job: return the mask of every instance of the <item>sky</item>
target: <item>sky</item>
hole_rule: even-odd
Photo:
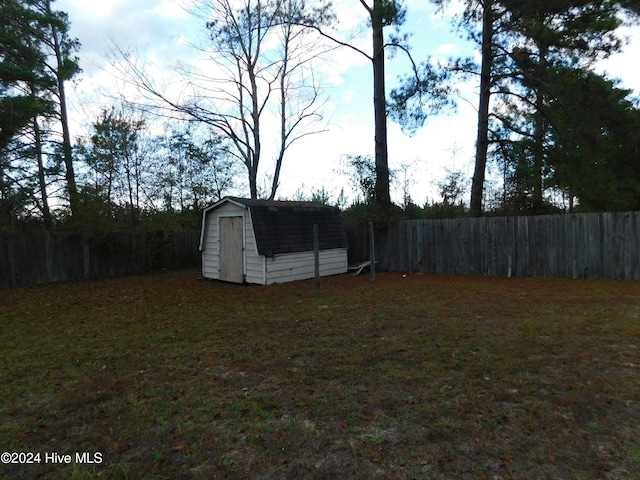
[[[102,107],[111,105],[110,95],[129,92],[109,66],[108,57],[113,42],[142,53],[162,83],[178,62],[197,62],[202,53],[188,44],[197,42],[206,33],[201,21],[188,14],[182,6],[186,0],[117,0],[57,0],[52,7],[68,13],[71,24],[70,35],[80,41],[81,49],[78,54],[83,72],[70,90],[71,112],[75,137],[85,134]],[[324,83],[323,132],[305,137],[290,148],[284,160],[278,197],[291,198],[300,190],[307,194],[323,187],[335,201],[342,188],[351,200],[356,195],[341,171],[341,159],[346,155],[373,155],[374,143],[372,68],[368,59],[348,49],[340,49],[333,52],[322,68]],[[398,171],[397,180],[392,188],[392,199],[400,204],[405,177],[412,199],[419,205],[438,199],[436,183],[443,180],[447,171],[460,171],[469,180],[472,174],[476,124],[477,85],[469,83],[460,85],[457,110],[430,118],[424,127],[411,137],[404,134],[395,122],[388,120],[388,146],[390,167]],[[411,33],[410,45],[414,59],[418,62],[430,56],[449,56],[473,54],[473,48],[453,31],[447,16],[436,13],[426,0],[405,0],[407,16],[401,32]],[[598,65],[598,69],[622,81],[621,85],[640,95],[640,79],[633,71],[640,54],[640,28],[622,32],[632,40],[624,51]],[[363,28],[365,11],[358,0],[333,0],[342,31],[363,31],[353,42],[366,51],[370,51],[370,32]],[[386,62],[387,91],[398,85],[398,76],[410,72],[410,63],[400,52]],[[262,169],[272,169],[274,156],[268,154],[262,161]]]

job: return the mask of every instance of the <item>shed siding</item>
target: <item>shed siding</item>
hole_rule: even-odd
[[[205,234],[203,239],[202,254],[202,264],[203,276],[206,278],[219,279],[219,248],[217,240],[218,229],[218,225],[214,218],[214,214],[210,213],[206,216],[205,229]]]
[[[245,276],[245,281],[248,283],[265,284],[264,271],[264,258],[258,254],[250,213],[245,216],[245,263],[246,267]]]
[[[277,283],[281,283],[298,280],[313,278],[315,274],[314,257],[314,251],[287,254],[280,254],[266,259],[267,280],[266,284]],[[346,249],[333,249],[319,252],[320,271],[320,275],[323,276],[345,273],[348,267]]]

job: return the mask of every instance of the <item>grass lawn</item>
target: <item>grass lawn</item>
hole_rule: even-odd
[[[382,273],[373,284],[367,275],[324,278],[319,291],[311,281],[261,287],[202,281],[197,270],[126,278],[0,290],[0,451],[40,453],[40,464],[0,464],[0,478],[15,479],[249,479],[468,479],[640,479],[640,282],[488,278]],[[99,464],[76,463],[75,453],[85,453]],[[52,454],[72,456],[71,464],[52,463]]]

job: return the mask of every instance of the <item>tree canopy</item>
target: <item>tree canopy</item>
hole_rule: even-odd
[[[544,192],[551,188],[563,188],[568,196],[577,198],[582,204],[576,188],[549,181],[551,172],[555,171],[555,157],[548,155],[550,148],[568,150],[559,144],[567,137],[559,135],[560,119],[573,114],[572,122],[580,121],[588,115],[591,107],[584,99],[582,103],[570,102],[570,92],[561,87],[567,78],[593,78],[594,63],[620,50],[624,42],[618,31],[625,19],[636,19],[638,2],[570,0],[519,2],[507,0],[468,0],[456,26],[461,33],[476,43],[480,54],[480,63],[471,57],[451,59],[445,68],[425,63],[423,83],[410,78],[401,89],[392,92],[393,110],[404,126],[413,129],[422,125],[427,116],[439,110],[440,104],[423,101],[443,89],[441,82],[452,82],[456,77],[477,78],[479,85],[475,167],[471,191],[471,212],[475,215],[482,215],[485,177],[488,159],[501,164],[503,171],[511,171],[502,178],[515,183],[503,187],[521,196],[521,205],[516,209],[522,213],[543,213],[548,210]],[[614,84],[605,82],[600,85],[610,87],[604,98],[613,99],[621,92],[613,90]],[[442,8],[448,1],[438,0],[433,2]],[[633,116],[634,107],[627,101],[628,112]],[[576,142],[578,137],[574,134],[571,141]],[[615,102],[609,106],[615,109]]]

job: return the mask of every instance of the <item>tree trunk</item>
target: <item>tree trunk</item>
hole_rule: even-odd
[[[131,168],[132,170],[132,158],[130,153],[126,153],[126,177],[128,192],[130,208],[131,225],[134,226],[137,224],[136,212],[134,204],[134,195],[132,175]]]
[[[544,139],[546,127],[546,123],[542,111],[544,107],[544,95],[539,88],[536,93],[536,110],[534,122],[535,127],[533,152],[534,156],[534,160],[532,176],[533,186],[533,209],[536,214],[542,213],[543,209],[543,182],[544,146]]]
[[[72,149],[66,103],[66,99],[64,91],[64,83],[61,79],[59,82],[60,98],[61,123],[63,135],[63,152],[65,168],[65,177],[67,184],[67,189],[69,197],[69,203],[72,216],[77,216],[79,208],[79,198],[75,176]]]
[[[548,47],[543,44],[538,44],[539,56],[539,62],[537,74],[539,77],[535,93],[536,97],[536,110],[534,120],[534,160],[532,176],[533,186],[533,205],[534,213],[542,213],[544,200],[543,197],[543,182],[544,150],[544,141],[547,125],[544,114],[545,102],[545,95],[543,91],[543,82],[542,78],[547,68],[548,68],[546,58],[548,51]]]
[[[48,195],[46,189],[46,179],[43,158],[41,133],[37,117],[34,117],[33,122],[34,133],[35,151],[38,169],[38,181],[42,206],[41,207],[44,224],[47,229],[51,229],[52,224],[50,210],[48,200]]]
[[[383,0],[375,0],[371,12],[373,47],[372,61],[373,65],[374,114],[375,130],[375,165],[376,169],[375,202],[379,214],[385,219],[390,210],[389,173],[387,142],[386,106],[385,85],[385,72],[384,41],[383,30],[384,26],[383,11]]]
[[[272,183],[271,194],[270,192],[269,200],[274,200],[278,186],[279,186],[279,180],[282,162],[284,157],[285,149],[284,147],[281,147],[278,157],[276,161]]]
[[[249,185],[250,191],[250,195],[251,199],[258,199],[257,188],[257,164],[250,160],[248,166],[247,164],[248,172]]]
[[[249,178],[251,199],[258,199],[257,184],[258,169],[259,165],[261,152],[260,123],[260,108],[258,102],[258,87],[255,73],[252,69],[250,73],[252,92],[252,120],[253,152],[249,152],[250,164]],[[251,67],[254,68],[255,64]]]
[[[493,51],[492,47],[493,35],[493,13],[491,0],[486,0],[483,9],[483,21],[481,55],[482,55],[480,85],[480,93],[478,113],[477,135],[474,173],[472,183],[470,205],[471,215],[477,217],[482,216],[482,210],[485,174],[487,160],[489,123],[489,105],[491,94],[491,74],[493,63]]]
[[[69,204],[72,216],[77,216],[79,207],[79,198],[75,176],[70,133],[66,101],[66,97],[63,73],[62,73],[64,61],[58,31],[55,26],[51,23],[51,30],[53,38],[53,44],[56,58],[57,66],[55,74],[57,82],[60,106],[60,117],[63,140],[63,158],[65,166],[65,176],[67,184],[67,190],[69,197]],[[47,12],[51,14],[50,0],[47,0]]]
[[[285,26],[283,63],[280,75],[280,132],[280,150],[276,162],[269,200],[274,200],[279,183],[281,167],[286,149],[287,136],[286,127],[287,85],[287,80],[289,53],[290,31],[290,27]]]

